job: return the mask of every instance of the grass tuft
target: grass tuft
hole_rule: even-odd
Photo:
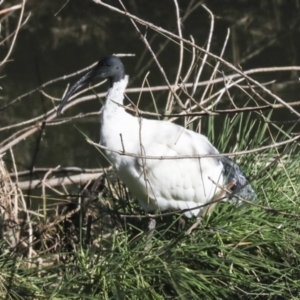
[[[211,214],[205,217],[199,227],[190,235],[185,232],[195,220],[186,220],[185,229],[179,230],[180,215],[173,215],[157,218],[157,227],[149,247],[147,239],[147,218],[142,217],[143,213],[122,184],[112,176],[107,180],[105,189],[93,195],[81,194],[82,207],[75,206],[63,211],[65,217],[52,221],[53,230],[43,231],[43,234],[34,238],[32,248],[35,254],[28,258],[17,247],[12,251],[2,251],[0,258],[1,271],[0,282],[0,293],[8,299],[191,299],[275,299],[297,298],[300,288],[299,251],[300,239],[299,176],[299,167],[298,144],[292,144],[279,148],[269,148],[263,151],[234,158],[251,178],[259,198],[253,204],[245,203],[239,206],[224,202],[218,204]],[[212,119],[208,119],[209,133],[215,137],[215,144],[224,151],[258,148],[272,142],[278,142],[290,137],[291,129],[283,130],[252,116],[238,115],[233,121],[225,117],[221,135]],[[35,223],[40,222],[36,216]]]

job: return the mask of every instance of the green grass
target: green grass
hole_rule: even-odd
[[[293,144],[277,149],[272,148],[259,153],[245,155],[237,159],[245,171],[252,179],[258,198],[254,205],[244,204],[237,207],[228,203],[219,203],[211,215],[205,217],[199,227],[190,235],[186,234],[186,229],[196,220],[186,220],[186,228],[182,231],[178,230],[178,215],[171,216],[157,219],[157,228],[151,242],[150,250],[145,251],[147,231],[147,218],[121,218],[122,214],[143,214],[136,203],[118,182],[112,183],[113,193],[109,190],[96,201],[92,201],[85,209],[77,214],[78,222],[73,219],[60,224],[52,235],[61,237],[55,250],[51,250],[49,243],[41,243],[40,247],[35,247],[36,254],[30,261],[17,250],[13,252],[3,252],[0,257],[0,294],[2,299],[298,299],[300,291],[300,239],[299,170],[300,161],[297,144]],[[258,115],[241,115],[233,120],[225,118],[221,127],[215,125],[213,117],[208,119],[208,134],[218,148],[228,152],[234,147],[236,151],[255,148],[291,138],[291,129],[283,129],[266,122]],[[90,242],[85,242],[88,232],[87,215],[93,215]],[[113,228],[108,229],[105,225],[100,225],[106,210]],[[281,152],[286,155],[267,167]],[[110,204],[103,205],[104,200]]]

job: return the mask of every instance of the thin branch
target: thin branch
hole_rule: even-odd
[[[281,142],[274,143],[270,145],[264,146],[258,148],[247,150],[231,153],[208,154],[202,155],[197,155],[175,156],[146,156],[128,152],[125,152],[124,154],[123,150],[117,150],[111,149],[94,142],[87,138],[86,139],[88,143],[100,149],[116,153],[122,156],[127,156],[139,158],[143,159],[164,160],[187,159],[197,159],[211,157],[230,157],[244,155],[254,153],[256,153],[269,149],[280,147],[294,142],[300,140],[300,135],[297,135],[297,136]]]
[[[211,25],[210,27],[208,40],[206,50],[208,52],[210,51],[210,47],[214,29],[214,16],[210,10],[204,5],[200,5],[207,11],[208,11],[211,17]],[[208,55],[209,54],[205,53],[200,67],[198,71],[195,79],[193,88],[192,92],[192,96],[195,94],[197,86],[196,84],[197,84],[200,78],[201,72],[202,74],[203,69],[208,57]],[[181,35],[180,38],[182,38]],[[181,41],[182,43],[182,40]]]
[[[15,35],[17,29],[15,30],[5,37],[5,38],[1,40],[0,45],[2,45],[13,36],[14,36],[14,33]],[[24,20],[20,26],[20,28],[24,26],[26,24],[30,17],[32,15],[29,13],[25,20]]]
[[[42,188],[43,185],[51,186],[52,187],[64,185],[83,184],[87,182],[87,181],[94,180],[98,178],[105,173],[101,172],[98,172],[100,173],[96,173],[88,174],[90,173],[76,175],[60,177],[58,178],[53,178],[45,180],[42,179],[40,180],[19,181],[18,183],[18,187],[22,190],[35,189]]]
[[[12,42],[8,51],[6,55],[2,61],[0,62],[0,66],[2,66],[7,61],[11,54],[17,38],[19,31],[21,27],[22,20],[24,13],[25,6],[26,0],[22,0],[22,6],[18,22],[17,26]]]
[[[172,89],[166,74],[165,74],[164,70],[161,65],[151,47],[145,35],[143,35],[136,24],[132,18],[131,21],[134,27],[138,33],[139,33],[140,37],[150,52],[153,57],[155,61],[169,88],[169,89],[172,93],[176,99],[179,105],[184,109],[184,106],[177,94]],[[124,5],[121,0],[119,0],[119,1],[124,9],[125,10],[126,10]]]
[[[176,87],[178,84],[182,68],[183,61],[184,47],[183,48],[184,45],[182,41],[180,41],[180,47],[179,60],[177,73],[175,79],[174,86]],[[173,0],[175,5],[176,13],[177,26],[178,34],[182,38],[181,23],[179,8],[177,0]],[[173,106],[173,102],[174,98],[173,93],[170,92],[168,96],[168,98],[166,106],[166,111],[171,111]]]
[[[28,176],[32,174],[44,174],[48,172],[49,172],[50,169],[52,174],[67,173],[99,173],[105,170],[107,171],[111,169],[109,168],[99,168],[91,169],[87,168],[71,167],[65,167],[63,168],[54,169],[50,168],[35,168],[31,171],[22,171],[15,173],[10,173],[9,176],[15,178],[15,177],[18,178]]]
[[[20,5],[15,5],[8,8],[6,8],[0,11],[0,15],[5,14],[18,9],[22,8],[22,5],[18,4]]]
[[[0,112],[5,109],[26,97],[31,95],[36,92],[39,91],[47,86],[55,83],[60,81],[68,79],[84,72],[90,69],[98,63],[95,63],[87,67],[76,72],[51,80],[36,88],[14,99],[10,102],[4,106],[0,107]],[[263,73],[272,72],[279,72],[300,71],[300,66],[284,66],[282,67],[257,68],[244,71],[244,74],[250,75],[251,74]],[[155,92],[168,90],[170,86],[164,85],[160,86],[140,88],[130,88],[126,89],[126,93]],[[223,74],[222,77],[214,79],[213,81],[209,80],[200,82],[197,83],[197,86],[205,86],[208,84],[214,84],[218,83],[223,82]],[[193,87],[194,83],[183,83],[185,84],[180,84],[176,87],[171,85],[171,88],[175,91],[180,88],[188,88]],[[239,73],[225,76],[229,79],[232,79],[242,77]],[[98,98],[94,95],[85,98],[81,102],[88,100],[92,100]],[[25,122],[35,122],[44,117],[42,116],[36,118]],[[104,97],[107,93],[99,93],[98,97]],[[10,129],[10,127],[1,127],[0,131],[3,130]],[[70,107],[70,103],[68,103],[64,110]],[[88,88],[91,89],[98,85]]]
[[[223,57],[228,41],[230,35],[230,31],[228,29],[224,44],[223,45],[221,52],[220,57]],[[210,79],[212,83],[213,81],[213,77],[214,79],[216,75],[220,64],[220,62],[217,62],[216,66],[215,66],[211,76]],[[204,104],[204,99],[206,94],[210,87],[210,84],[207,84],[205,87],[205,89],[201,97],[200,104]]]
[[[288,110],[300,117],[300,113],[295,110],[287,103],[278,96],[273,93],[268,89],[262,85],[257,81],[250,77],[230,63],[226,61],[218,56],[207,51],[203,48],[183,38],[181,38],[177,35],[153,24],[142,19],[136,16],[131,14],[127,11],[123,11],[115,7],[105,3],[101,0],[92,0],[96,3],[106,7],[109,9],[126,16],[135,21],[154,30],[172,37],[182,41],[191,46],[192,46],[220,62],[224,65],[228,67],[246,79],[250,82],[256,85],[269,95],[285,106]]]

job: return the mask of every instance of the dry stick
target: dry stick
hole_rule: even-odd
[[[204,5],[200,5],[207,11],[208,11],[211,17],[211,25],[210,27],[208,40],[206,50],[208,52],[210,51],[210,47],[214,29],[214,16],[210,10]],[[200,67],[198,71],[197,75],[195,79],[193,88],[192,93],[191,95],[193,96],[195,94],[197,86],[196,83],[198,83],[199,80],[205,64],[207,60],[208,55],[209,54],[205,53]],[[182,38],[181,35],[180,38]]]
[[[15,177],[17,178],[31,175],[32,174],[36,174],[43,173],[41,174],[47,173],[50,169],[52,174],[63,173],[73,172],[80,173],[98,173],[103,171],[103,168],[96,168],[90,169],[90,168],[70,167],[65,167],[56,169],[48,168],[35,168],[31,171],[20,171],[16,173],[9,173],[10,178],[11,177]],[[109,170],[109,168],[106,168],[106,170]]]
[[[181,38],[177,35],[166,30],[151,23],[137,17],[131,14],[126,11],[123,11],[115,7],[105,3],[101,0],[93,0],[94,2],[99,4],[109,9],[119,13],[126,16],[142,25],[147,26],[154,30],[165,34],[177,39],[177,40],[181,40],[187,44],[192,46],[201,51],[208,54],[211,57],[219,61],[226,66],[233,70],[241,76],[245,78],[252,83],[253,83],[259,87],[265,92],[282,104],[287,108],[293,113],[300,117],[300,113],[295,110],[283,100],[281,98],[274,94],[268,89],[263,86],[257,81],[250,77],[230,63],[216,55],[208,52],[203,48],[198,46],[183,38]]]
[[[180,46],[179,61],[177,73],[175,79],[174,86],[177,86],[180,76],[182,68],[183,58],[183,49],[184,51],[183,43],[184,42],[180,41]],[[179,8],[177,0],[173,0],[175,5],[176,13],[178,36],[182,37],[181,25],[181,21],[180,17]],[[172,94],[172,92],[169,92],[168,98],[165,111],[172,111],[174,97]]]
[[[51,80],[32,90],[14,99],[9,103],[1,107],[0,106],[0,111],[1,111],[28,96],[29,96],[47,86],[52,84],[75,76],[84,72],[85,71],[90,69],[98,63],[94,63],[94,64],[90,66],[76,72]],[[259,68],[252,69],[242,72],[247,75],[260,73],[275,72],[300,71],[300,67],[296,66],[285,66],[281,67]],[[168,90],[170,86],[165,85],[161,86],[142,88],[130,88],[126,89],[126,94],[130,93],[151,92]],[[197,86],[205,86],[208,84],[214,84],[218,83],[223,82],[223,74],[221,78],[214,79],[213,81],[209,80],[197,83]],[[183,86],[187,88],[193,87],[194,83],[185,83],[187,84],[176,86],[171,86],[175,91]],[[44,117],[43,115],[23,123],[32,123],[36,122]],[[80,102],[97,98],[95,95],[87,97],[84,97]],[[232,79],[242,76],[239,74],[233,74],[231,75],[227,75],[227,78]],[[9,127],[0,127],[0,131],[12,128],[8,126]],[[99,93],[97,97],[101,97],[106,95],[106,93]],[[65,109],[70,108],[70,102],[67,103]],[[98,85],[93,85],[95,86],[88,88],[91,89]],[[194,45],[194,41],[190,44]]]
[[[47,179],[47,178],[52,172],[52,170],[55,170],[61,167],[59,166],[57,166],[57,167],[53,169],[49,169],[48,173],[47,171],[43,178],[41,182],[42,186],[42,193],[43,205],[43,209],[44,219],[45,221],[47,217],[46,210],[46,200],[47,202],[46,198],[47,198],[46,196],[45,187]]]
[[[14,35],[16,32],[16,30],[15,30],[7,36],[5,37],[7,38],[2,39],[0,43],[0,45],[2,45],[13,36],[14,36]],[[29,19],[31,15],[30,12],[24,21],[21,25],[20,27],[22,27],[26,24]]]
[[[1,107],[0,106],[0,111],[1,111],[11,106],[15,103],[21,100],[26,97],[31,95],[36,92],[54,83],[60,82],[61,81],[66,80],[82,73],[89,70],[94,67],[97,63],[98,62],[96,62],[91,65],[85,68],[70,74],[62,76],[52,80],[48,81],[47,82],[32,90],[19,96],[11,101],[7,104]]]
[[[68,74],[46,82],[38,87],[17,97],[7,104],[1,107],[0,106],[0,111],[1,111],[11,106],[15,103],[22,100],[24,98],[31,95],[36,92],[54,83],[66,80],[75,76],[83,73],[93,68],[99,62],[95,62],[89,66],[82,69],[73,73]],[[114,55],[121,57],[128,56],[132,56],[132,54],[119,54],[119,53]],[[94,87],[98,86],[98,84],[97,84],[92,87]]]
[[[251,92],[259,98],[257,99],[259,99],[263,102],[264,102],[268,105],[270,105],[270,102],[265,99],[257,92],[255,90],[252,86],[246,78],[246,80],[247,84]]]
[[[0,154],[5,152],[11,147],[26,139],[29,136],[35,133],[40,128],[37,123],[37,125],[28,127],[30,128],[25,128],[14,134],[17,135],[25,131],[27,131],[4,146],[0,148]],[[226,114],[231,113],[246,112],[259,110],[270,109],[276,109],[286,107],[285,105],[281,104],[273,104],[269,105],[254,107],[249,107],[239,108],[238,110],[234,109],[219,110],[215,110],[214,113],[219,114]],[[193,113],[188,113],[183,112],[178,114],[171,114],[167,116],[173,117],[196,116],[209,115],[205,112]],[[48,127],[49,126],[49,122],[53,120],[56,116],[56,110],[52,108],[46,115],[47,117],[45,121]],[[158,116],[162,116],[163,117],[168,115],[140,111],[140,115]],[[86,100],[86,98],[81,98],[66,105],[69,107],[78,103],[82,102]],[[300,102],[292,102],[288,105],[295,106],[299,106]],[[75,117],[70,119],[82,118],[85,115],[80,114]],[[124,107],[128,110],[132,110],[126,107]],[[56,121],[56,123],[51,125],[54,125],[59,122]],[[96,98],[93,95],[92,98]]]
[[[182,79],[182,84],[185,85],[185,83],[188,79],[194,67],[194,64],[196,57],[195,49],[196,48],[192,47],[192,60],[190,64],[190,66],[183,80]],[[188,7],[186,12],[182,18],[182,22],[195,10],[200,6],[202,5],[201,2],[197,2],[193,7]],[[190,34],[190,38],[194,44],[194,40],[192,36]],[[188,108],[189,100],[186,103],[186,108]],[[185,86],[184,86],[180,88],[184,90]],[[175,91],[177,90],[176,86],[172,88],[176,89],[175,90]],[[191,1],[189,5],[193,5]],[[194,83],[192,83],[192,86],[194,86]],[[182,36],[182,35],[183,34],[179,35]],[[181,31],[181,28],[180,29]],[[169,39],[168,40],[169,42]],[[181,45],[181,42],[180,43]],[[198,87],[198,84],[197,85]],[[186,123],[186,120],[185,121]]]
[[[17,144],[21,141],[25,139],[29,136],[34,133],[41,128],[38,125],[36,126],[31,126],[28,131],[19,136],[9,143],[1,148],[0,149],[0,153],[4,153],[6,151],[10,148]],[[56,117],[56,111],[54,108],[47,113],[45,114],[43,123],[44,122],[48,122]]]
[[[139,141],[140,151],[144,157],[145,150],[144,146],[142,144],[142,135],[141,131],[142,127],[142,119],[139,113],[139,108],[135,105],[133,104],[138,118],[139,124]],[[149,181],[147,177],[146,166],[146,160],[144,159],[142,159],[142,172],[140,176],[142,176],[144,177],[144,181],[146,186],[147,202],[149,205],[149,196],[148,183],[150,186],[150,188],[152,188]],[[124,148],[123,149],[124,151]]]
[[[207,101],[208,103],[208,99],[210,99],[214,98],[213,97],[212,95],[207,99],[205,101],[204,99],[206,94],[209,89],[211,84],[209,82],[205,87],[204,91],[201,97],[200,104],[200,105],[202,108]],[[227,30],[227,34],[221,51],[220,57],[223,57],[228,41],[230,32],[231,31]],[[222,88],[221,90],[218,98],[216,101],[206,108],[208,110],[216,106],[219,101],[220,101],[223,94],[222,92],[221,94]],[[214,76],[215,77],[219,67],[220,63],[218,61],[214,68],[213,72],[210,78],[210,81],[213,81]],[[189,123],[193,123],[192,122],[197,119],[194,117],[193,119],[189,118]],[[199,132],[201,132],[200,123],[199,121]],[[223,89],[227,90],[228,89],[225,84],[225,86]],[[215,93],[218,94],[218,93],[219,92]],[[237,82],[239,81],[238,79]]]
[[[207,102],[212,98],[219,94],[218,98],[214,103],[209,106],[208,105],[208,109],[212,109],[214,107],[220,102],[223,95],[225,93],[229,94],[229,88],[235,86],[239,89],[241,89],[244,93],[246,95],[251,99],[253,97],[245,91],[239,83],[245,80],[245,78],[240,78],[239,80],[235,81],[228,79],[227,83],[225,83],[223,88],[219,91],[209,97],[202,102],[203,104]],[[274,106],[270,103],[268,103],[269,107],[271,108]],[[233,108],[235,109],[233,110],[237,109],[239,110],[239,108]],[[224,79],[224,72],[223,74],[222,73]],[[239,111],[236,111],[236,113],[239,112]],[[230,97],[229,95],[229,99],[231,99]],[[234,102],[233,105],[235,107]],[[257,110],[256,108],[255,110]]]
[[[42,180],[36,179],[38,180],[24,181],[19,181],[18,185],[21,190],[26,190],[30,188],[33,189],[41,188],[42,184],[44,184],[51,187],[64,185],[70,185],[75,184],[84,183],[90,180],[94,180],[103,175],[103,172],[99,172],[97,173],[87,173],[75,175],[61,177],[48,179],[46,182],[42,182]]]
[[[224,84],[225,90],[226,93],[228,98],[232,104],[232,105],[235,109],[239,109],[234,102],[232,98],[228,89],[227,88],[226,84]],[[226,77],[224,73],[223,74],[224,82],[226,82]],[[235,85],[238,87],[239,87],[239,85]],[[243,87],[242,90],[244,91]],[[229,80],[228,82],[230,82]]]
[[[135,106],[132,101],[128,98],[128,99],[133,106],[137,107],[139,110],[139,107],[142,95],[142,92],[140,92],[138,96],[137,102]],[[142,86],[141,85],[142,89],[146,83],[149,84],[147,79],[150,73],[149,70],[144,77],[143,79]],[[156,108],[155,104],[156,105],[155,101],[153,101],[154,103],[155,109]]]
[[[91,200],[88,200],[82,205],[78,205],[76,208],[68,212],[67,214],[60,216],[55,220],[52,223],[48,224],[47,223],[47,227],[45,226],[43,230],[41,231],[44,232],[48,230],[48,229],[52,227],[69,218],[76,213],[81,209],[83,205],[86,206],[87,206],[95,200],[93,199],[89,199]],[[102,176],[104,174],[103,172]]]
[[[15,145],[38,130],[40,128],[37,126],[32,126],[24,130],[29,130],[8,144],[4,147],[0,149],[0,153],[7,151],[10,147]],[[245,72],[246,73],[251,74],[259,72],[281,71],[300,70],[300,67],[277,67],[273,68],[262,68],[250,70]],[[55,113],[55,109],[49,111],[46,115],[46,122],[48,122],[55,118],[56,114]],[[269,106],[258,107],[258,109],[277,108],[286,107],[286,103],[282,104],[274,104]],[[71,106],[86,100],[87,98],[83,98],[77,99],[77,100],[67,104],[67,108]],[[132,92],[141,91],[138,87],[137,89],[131,89],[125,90],[128,92]],[[239,77],[240,75],[237,74],[229,76],[229,78]],[[299,102],[293,102],[288,105],[299,105]],[[238,111],[247,111],[248,108],[243,108]],[[43,115],[38,118],[35,118],[35,120],[45,118]],[[152,88],[151,90],[162,90],[161,86],[159,89]],[[20,134],[24,129],[14,134],[15,135]],[[97,96],[87,97],[89,99],[93,99]],[[205,113],[193,114],[196,115],[205,115]],[[146,113],[149,115],[155,115],[152,113]],[[183,112],[178,115],[182,115],[185,113]],[[251,107],[249,110],[254,110]],[[225,110],[224,113],[230,110]],[[106,95],[103,93],[99,95]],[[165,89],[169,87],[163,87]],[[205,84],[202,83],[198,85]],[[149,90],[148,88],[144,90]]]
[[[147,156],[127,152],[125,153],[121,150],[114,150],[101,145],[94,142],[87,138],[86,139],[87,142],[92,145],[98,148],[113,152],[123,156],[127,156],[145,159],[162,160],[188,159],[195,159],[211,157],[221,157],[226,156],[226,157],[250,154],[251,153],[256,153],[267,149],[271,149],[277,147],[278,147],[300,140],[300,135],[298,135],[294,137],[287,140],[258,148],[247,150],[231,153],[208,154],[202,155],[197,155],[175,156],[151,156],[145,155]]]
[[[18,178],[17,178],[14,190],[14,206],[13,215],[13,219],[17,224],[18,216],[19,207],[18,202],[18,195],[19,197],[17,190],[18,192]],[[10,153],[13,165],[13,169],[16,171],[17,170],[15,160],[12,149],[10,147]],[[15,230],[13,232],[15,240],[15,247],[18,242],[19,242],[20,238],[20,233],[19,233],[17,238]],[[26,210],[26,206],[24,206],[23,209]],[[11,205],[13,204],[11,203],[10,203]]]
[[[11,54],[16,41],[16,39],[18,35],[21,25],[23,16],[24,15],[24,11],[26,0],[22,0],[22,6],[18,22],[17,26],[12,42],[8,51],[4,59],[1,61],[0,66],[2,66],[7,61]]]
[[[284,104],[283,103],[283,105],[284,105]]]
[[[140,37],[145,44],[148,49],[153,57],[155,61],[167,84],[171,92],[176,99],[178,103],[181,107],[183,109],[185,108],[183,104],[177,94],[173,90],[165,73],[156,56],[146,38],[144,34],[143,36],[133,19],[131,19],[131,21],[137,32],[139,33]],[[119,1],[124,9],[125,10],[126,10],[121,0],[119,0]]]
[[[205,102],[208,102],[209,99],[213,99],[216,95],[219,95],[217,99],[210,105],[205,109],[209,110],[212,109],[214,107],[220,102],[223,95],[226,91],[229,88],[233,86],[238,86],[238,83],[244,80],[244,78],[240,78],[240,79],[227,85],[217,92],[209,97],[209,98],[205,100]],[[194,118],[190,119],[190,123],[194,122],[194,121],[198,118],[194,116]],[[191,110],[195,109],[195,106],[192,106]],[[178,118],[172,118],[172,120],[176,120]],[[204,100],[203,102],[201,103],[204,103]],[[214,112],[216,112],[215,110]]]
[[[70,122],[77,119],[81,119],[87,117],[94,116],[98,116],[101,112],[102,111],[98,111],[96,112],[84,113],[80,113],[74,116],[70,117],[58,118],[60,119],[55,120],[51,120],[47,122],[47,126],[55,126],[60,125],[65,123]],[[17,127],[24,126],[24,123],[35,123],[30,121],[34,120],[32,119],[27,121],[15,124],[15,125],[9,126],[8,125],[6,129],[8,129],[8,127],[12,127],[16,128]],[[14,134],[19,134],[23,131],[25,131],[36,126],[30,126],[28,127],[23,129],[19,131]],[[75,105],[86,100],[82,100],[82,98],[79,98],[78,101],[74,101],[71,106]],[[35,118],[36,119],[42,119],[43,115],[39,116],[41,117]],[[7,139],[8,141],[12,139],[12,136],[11,136]],[[1,145],[6,144],[2,141],[0,144]],[[130,108],[125,108],[128,109]]]
[[[185,107],[186,105],[186,110],[182,112],[184,112],[184,116],[188,116],[187,110],[188,111],[192,111],[192,109],[198,107],[204,111],[207,115],[214,115],[214,112],[212,112],[208,111],[208,109],[204,107],[196,101],[193,97],[193,95],[188,94],[188,93],[185,88],[185,86],[184,86],[182,87],[181,88],[182,92],[188,97],[188,102],[187,100]],[[187,128],[187,127],[190,122],[188,117],[187,121],[185,118],[185,128]],[[195,105],[191,107],[188,110],[188,104],[190,104],[190,101],[194,102]],[[176,119],[177,118],[172,118],[171,120],[169,117],[169,121],[172,121]],[[170,117],[174,115],[172,114],[168,114],[169,115],[166,115]]]
[[[142,159],[142,173],[143,174],[139,175],[144,177],[145,187],[146,187],[147,201],[148,205],[150,203],[149,194],[148,183],[150,186],[150,188],[152,188],[150,184],[150,182],[147,177],[146,160],[147,159]],[[139,128],[139,138],[140,152],[144,157],[145,149],[142,143],[142,132],[141,134],[142,126],[142,119],[138,114]],[[137,111],[138,113],[138,108]]]
[[[235,104],[230,94],[230,92],[226,85],[225,86],[225,91],[232,104],[235,109],[239,109]],[[253,99],[253,98],[241,85],[237,84],[234,85],[239,89],[246,95],[250,98],[248,99]],[[226,82],[226,77],[224,73],[223,72],[224,82]],[[273,105],[270,103],[266,104],[271,107]],[[229,78],[228,82],[232,82]]]
[[[217,114],[213,111],[210,111],[208,110],[209,108],[208,109],[204,107],[195,100],[193,96],[189,95],[183,88],[182,90],[183,94],[185,94],[189,99],[191,101],[198,107],[202,109],[202,111],[206,113],[206,115],[215,115]],[[188,116],[188,113],[186,112],[181,116]],[[171,115],[167,115],[169,116],[173,116],[173,114],[169,114]],[[169,119],[169,121],[170,121],[175,119]],[[189,122],[188,120],[187,123]],[[187,127],[186,125],[185,127]]]
[[[0,15],[5,14],[14,10],[15,10],[19,9],[23,6],[19,4],[20,5],[15,5],[8,8],[4,9],[0,11]]]
[[[9,145],[10,142],[15,139],[21,134],[24,132],[26,133],[29,129],[36,127],[38,127],[40,130],[40,126],[37,126],[41,124],[38,124],[36,125],[32,125],[25,128],[23,128],[16,132],[12,134],[7,138],[1,141],[0,143],[0,147],[2,147],[5,145]],[[7,150],[11,147],[7,147],[7,149],[5,150]],[[3,148],[0,148],[1,149]]]
[[[182,18],[181,19],[181,23],[182,23],[188,18],[190,14],[196,10],[200,5],[201,7],[201,3],[200,1],[193,6],[193,2],[190,2]],[[186,81],[190,74],[191,70],[193,67],[195,59],[195,50],[193,46],[192,49],[192,60],[189,71],[188,71],[186,76],[183,81],[183,83],[186,82]],[[170,41],[170,39],[167,39],[157,52],[156,56],[158,57],[160,53],[167,45]],[[149,60],[149,62],[145,64],[139,73],[140,74],[146,69],[148,68],[152,61],[153,60]],[[174,88],[177,90],[177,88],[175,85],[171,87]],[[192,42],[193,41],[194,41],[192,37],[191,35]],[[170,89],[167,87],[166,85],[166,89]]]
[[[55,102],[53,101],[61,101],[61,98],[58,98],[50,95],[43,90],[40,90],[40,92],[44,97],[48,99],[53,103]],[[65,94],[64,92],[62,99],[64,97],[69,87],[69,85],[67,85],[67,89],[65,90]]]
[[[139,69],[139,72],[134,76],[136,77],[140,77],[149,67],[154,59],[149,59],[140,69],[140,63],[142,59],[142,58],[148,50],[147,47],[143,52],[136,67],[136,69]],[[181,19],[181,23],[183,23],[193,11],[197,9],[201,4],[200,0],[198,3],[196,3],[193,7],[193,2],[190,2],[188,7],[185,12],[182,18]],[[166,39],[164,43],[160,46],[156,53],[157,58],[158,57],[166,47],[170,41],[170,39]],[[151,44],[155,37],[155,35],[151,38],[150,43]],[[192,51],[195,52],[195,50],[192,46]],[[168,86],[166,89],[170,90],[169,89]],[[171,88],[175,88],[177,87],[173,87]],[[156,33],[157,35],[159,34],[157,33]]]
[[[11,101],[5,108],[22,99],[23,97],[28,96],[37,91],[39,91],[50,84],[54,83],[63,79],[71,77],[91,68],[91,66],[86,68],[79,71],[50,81],[31,91]],[[35,124],[45,118],[45,114],[40,116],[15,124],[0,128],[0,131],[8,130],[13,128],[20,127],[31,124]],[[170,88],[167,86],[157,86],[159,87],[143,88],[134,88],[126,89],[125,93],[137,93],[157,91],[166,90]],[[96,95],[79,98],[75,101],[67,103],[64,109],[64,111],[77,104],[83,102],[87,100],[92,100],[98,97],[102,97],[106,96],[107,92],[103,92],[105,93],[100,93]],[[86,91],[97,87],[104,83],[102,82],[94,85],[88,88],[81,91],[72,97],[72,99],[76,97]],[[192,86],[192,82],[185,85],[188,87]],[[53,113],[53,109],[46,114],[48,115]],[[197,85],[205,85],[206,83],[200,83]],[[172,88],[178,89],[179,87],[172,86]],[[3,140],[0,144],[4,144]],[[71,120],[74,118],[70,118],[70,122]],[[77,118],[82,116],[79,115]]]
[[[67,79],[83,72],[91,68],[91,66],[77,72],[49,81],[35,89],[32,90],[18,97],[13,100],[8,104],[0,108],[0,111],[5,108],[6,108],[28,96],[34,93],[49,85],[57,82],[63,80]],[[265,72],[300,71],[300,67],[292,66],[294,67],[283,67],[261,68],[253,69],[243,72],[246,74],[253,74]],[[158,91],[168,90],[170,88],[167,86],[155,86],[157,87],[137,88],[130,88],[125,91],[127,94],[132,93],[153,92]],[[11,129],[17,127],[19,127],[33,123],[36,123],[44,118],[44,115],[15,124],[4,127],[0,127],[0,131]],[[64,110],[66,110],[75,105],[82,102],[95,99],[98,97],[104,97],[106,94],[106,92],[97,94],[98,95],[87,96],[80,98],[75,101],[67,103]],[[214,84],[218,83],[223,82],[224,78],[218,78],[212,81],[211,80],[200,82],[196,86],[205,86],[208,84]],[[187,88],[193,86],[193,83],[186,83],[176,87],[172,85],[172,88],[176,90],[183,87]],[[238,74],[235,74],[227,76],[228,79],[233,79],[241,76]],[[280,104],[272,104],[273,108],[278,108],[284,106],[277,106]],[[88,88],[91,89],[99,85],[98,84]],[[292,105],[299,102],[292,102],[291,101]],[[147,112],[150,116],[154,114]],[[165,116],[163,113],[159,116]],[[146,113],[141,111],[142,114],[146,114]],[[210,101],[210,98],[206,99]],[[50,110],[47,114],[50,114]],[[173,113],[172,116],[176,116]],[[184,112],[180,114],[181,116]]]
[[[194,67],[195,58],[196,58],[195,52],[196,52],[194,47],[192,47],[192,60],[190,64],[190,66],[185,76],[182,81],[182,85],[181,83],[182,86],[183,84],[182,91],[187,94],[187,89],[185,85],[185,84],[189,77]],[[189,96],[185,104],[186,110],[187,113],[190,109],[190,98]],[[186,117],[184,119],[184,127],[187,128],[188,119],[190,118]],[[194,40],[192,36],[190,36],[191,39],[194,43]],[[169,118],[170,120],[170,117]]]
[[[220,55],[220,57],[223,57],[228,41],[230,35],[230,31],[228,28],[227,33],[222,49]],[[203,104],[207,101],[204,101],[204,99],[208,90],[210,86],[210,84],[207,84],[205,87],[204,91],[201,97],[200,104],[204,105]],[[214,68],[213,72],[210,78],[211,82],[216,75],[220,64],[220,63],[219,60]],[[224,79],[224,75],[222,73],[223,77]]]
[[[244,88],[238,84],[240,82],[245,80],[245,78],[240,78],[239,80],[235,81],[227,81],[231,83],[229,83],[223,87],[223,88],[212,95],[211,95],[206,99],[202,101],[202,104],[209,102],[212,99],[218,95],[218,98],[212,104],[205,108],[208,110],[212,109],[214,107],[220,102],[222,97],[225,92],[229,92],[227,90],[233,86],[235,86],[240,89],[250,98],[252,98],[252,96],[246,92]],[[272,104],[267,102],[267,106],[264,106],[263,109],[270,109],[275,108],[276,105],[280,105],[276,107],[278,108],[284,107],[283,105],[279,104]],[[237,113],[248,108],[242,107],[244,108],[234,108],[231,113]],[[191,107],[191,110],[193,110],[197,107],[195,105]],[[255,110],[259,109],[259,106],[249,110]],[[214,111],[215,113],[219,113],[221,111],[215,110]],[[193,122],[197,118],[193,118],[190,122]],[[170,120],[174,121],[178,118],[173,118]],[[181,112],[180,115],[184,114],[184,112]],[[198,113],[194,113],[195,117]],[[288,104],[291,105],[291,103]]]
[[[279,109],[285,107],[281,104],[272,104],[268,105],[252,107],[246,107],[229,109],[209,111],[196,112],[186,113],[184,112],[176,114],[177,113],[168,115],[152,112],[147,111],[139,110],[140,115],[146,116],[161,117],[169,116],[173,118],[169,119],[170,122],[179,118],[179,117],[192,116],[202,116],[213,115],[230,114],[234,114],[244,112],[248,112],[260,110],[275,109]],[[100,111],[96,112],[86,113],[85,114],[81,113],[72,117],[70,117],[58,120],[50,121],[47,124],[47,126],[56,126],[68,122],[78,119],[80,119],[91,116],[96,116],[100,114]],[[296,102],[290,102],[289,104],[294,107],[295,106],[300,106],[300,101]],[[125,109],[134,113],[137,111],[130,107],[126,106],[125,105]],[[81,97],[78,101],[79,102],[85,101]],[[76,99],[73,104],[78,104]],[[239,84],[235,86],[240,87]],[[225,88],[224,91],[225,93]]]
[[[101,115],[102,109],[99,111],[87,113],[80,113],[74,116],[70,117],[63,118],[58,120],[49,121],[47,124],[47,126],[56,126],[58,125],[67,123],[71,121],[88,117],[97,116]]]
[[[182,81],[182,82],[184,88],[188,87],[188,83],[187,85],[186,82],[188,79],[191,73],[193,68],[194,68],[194,64],[196,57],[195,49],[196,48],[192,47],[192,60],[190,64],[190,66],[186,74],[186,75]],[[191,39],[194,44],[194,40],[192,36],[190,36]],[[198,86],[201,84],[199,83],[196,85]],[[192,84],[194,84],[193,82]]]
[[[22,200],[23,204],[23,209],[25,213],[26,217],[26,221],[28,226],[28,252],[29,264],[30,264],[32,256],[33,251],[32,247],[33,237],[33,233],[32,226],[31,222],[30,215],[28,212],[26,202],[24,198],[23,197],[22,193],[20,193],[20,196]],[[10,147],[10,152],[13,164],[14,171],[16,172],[17,170],[15,162],[15,160],[12,149]],[[18,241],[18,243],[23,243],[23,241]],[[19,189],[19,187],[17,184],[17,189]]]
[[[69,193],[65,190],[64,191],[66,192],[62,192],[54,187],[55,186],[51,186],[48,182],[46,182],[44,183],[46,187],[55,193],[59,195],[65,195]],[[59,185],[59,187],[62,187],[62,185]]]

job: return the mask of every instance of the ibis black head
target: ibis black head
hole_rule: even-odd
[[[62,100],[60,105],[57,111],[57,115],[59,115],[63,107],[71,96],[76,93],[79,89],[97,79],[103,79],[107,78],[109,81],[110,87],[112,87],[114,83],[119,81],[125,77],[125,70],[123,65],[120,59],[115,56],[111,55],[106,57],[99,61],[97,65],[86,74],[70,88],[69,92],[65,96]]]

